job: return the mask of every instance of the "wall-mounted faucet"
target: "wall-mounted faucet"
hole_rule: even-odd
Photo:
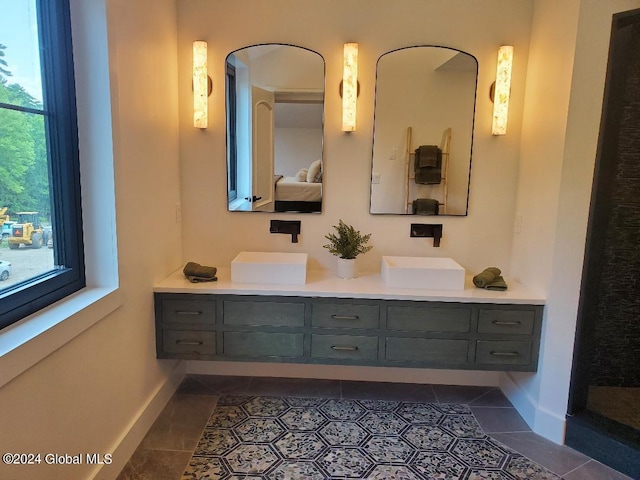
[[[292,234],[292,243],[298,243],[298,236],[301,231],[301,221],[297,220],[271,220],[270,227],[270,233]]]
[[[442,224],[411,224],[410,237],[418,237],[422,238],[427,237],[434,237],[433,246],[436,247],[440,247],[440,240],[442,236],[443,226]]]

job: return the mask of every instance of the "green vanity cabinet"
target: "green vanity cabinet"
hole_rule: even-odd
[[[311,304],[311,323],[313,327],[334,328],[359,329],[375,329],[379,328],[380,320],[380,309],[378,305],[363,304],[342,302],[321,303],[317,300]]]
[[[223,345],[222,354],[229,357],[242,357],[246,358],[263,357],[267,358],[272,357],[273,359],[290,357],[293,358],[303,358],[303,344],[304,334],[298,333],[263,332],[249,331],[225,331],[223,334]]]
[[[217,354],[216,313],[217,298],[211,296],[205,296],[195,297],[191,295],[156,295],[155,302],[156,324],[156,346],[158,358],[168,358],[199,359],[205,357],[213,357]]]
[[[225,299],[223,302],[223,324],[233,326],[266,326],[289,327],[300,327],[304,326],[305,303],[301,302],[294,302],[282,301],[278,302],[264,301],[260,301],[256,299],[245,300],[239,299]]]
[[[486,370],[536,371],[538,361],[543,305],[419,301],[318,297],[215,294],[155,293],[157,358],[355,365]]]
[[[397,331],[447,332],[466,333],[470,332],[473,308],[470,304],[450,304],[435,306],[421,304],[425,302],[415,302],[411,304],[390,304],[387,308],[387,329]]]
[[[436,365],[441,367],[462,368],[461,365],[467,364],[467,360],[469,347],[469,341],[464,339],[416,338],[386,337],[386,360],[390,362],[413,362],[419,364],[427,363],[431,365]]]
[[[311,357],[314,359],[321,359],[342,360],[351,363],[374,362],[378,361],[379,339],[377,336],[357,335],[334,335],[318,333],[311,333]]]

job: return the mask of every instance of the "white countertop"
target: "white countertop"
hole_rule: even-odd
[[[337,278],[334,273],[316,270],[307,270],[306,285],[284,285],[231,283],[231,269],[223,267],[217,270],[218,281],[213,282],[191,283],[184,276],[181,268],[154,286],[153,291],[159,293],[261,295],[379,299],[479,303],[543,305],[546,301],[542,294],[511,279],[505,279],[509,287],[507,291],[494,291],[477,288],[472,284],[472,276],[467,276],[464,290],[437,290],[390,288],[385,285],[380,274],[361,274],[358,278],[347,280]]]

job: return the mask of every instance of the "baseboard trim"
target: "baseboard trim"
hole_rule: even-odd
[[[564,444],[564,440],[566,427],[566,420],[564,416],[561,417],[540,406],[536,400],[508,373],[504,373],[501,377],[499,387],[531,429],[535,433],[557,444]]]
[[[186,371],[184,362],[178,361],[164,383],[157,388],[148,398],[147,402],[140,408],[109,451],[112,455],[112,463],[108,465],[98,465],[87,478],[95,480],[115,480],[137,448],[140,443],[179,386],[185,375]]]
[[[535,423],[537,404],[533,397],[526,392],[507,372],[500,378],[500,388],[501,390],[531,429],[533,430]]]
[[[186,370],[187,374],[228,375],[266,377],[309,378],[340,380],[407,383],[483,386],[499,386],[501,372],[487,371],[447,370],[432,369],[330,365],[288,364],[258,363],[254,362],[200,361],[187,361]]]

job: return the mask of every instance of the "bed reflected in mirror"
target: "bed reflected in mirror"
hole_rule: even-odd
[[[232,211],[289,212],[321,212],[323,197],[322,181],[324,171],[323,146],[324,60],[318,53],[301,47],[278,44],[263,44],[240,49],[229,54],[226,60],[227,163],[228,209]]]

